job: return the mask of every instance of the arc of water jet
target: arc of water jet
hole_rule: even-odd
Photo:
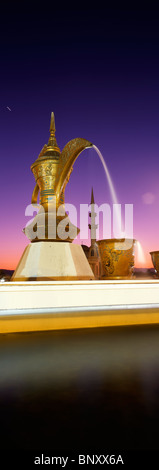
[[[114,204],[118,204],[116,193],[114,188],[112,180],[108,169],[105,161],[103,157],[103,156],[98,148],[94,144],[93,147],[95,149],[98,154],[103,165],[109,186],[112,198]]]
[[[93,147],[96,151],[102,163],[105,173],[109,187],[113,204],[115,204],[119,205],[116,194],[112,180],[107,166],[102,154],[101,153],[97,146],[93,145]],[[117,224],[119,234],[120,232],[121,234],[121,222],[120,211],[116,210]]]

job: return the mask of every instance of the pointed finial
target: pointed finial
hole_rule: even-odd
[[[94,197],[93,188],[92,186],[91,199],[91,204],[94,204]]]
[[[56,129],[55,128],[55,117],[53,112],[53,110],[51,114],[50,129],[50,134],[53,134],[51,133],[55,134]]]
[[[50,134],[48,144],[47,143],[45,154],[44,152],[43,157],[47,155],[48,156],[55,156],[59,158],[60,150],[57,144],[56,138],[55,135],[55,130],[56,132],[55,125],[55,121],[54,112],[51,112],[50,130]]]
[[[55,128],[55,121],[54,112],[51,112],[51,116],[50,127],[50,134],[55,134],[56,129]]]

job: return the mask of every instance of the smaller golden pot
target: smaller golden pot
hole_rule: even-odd
[[[155,274],[156,272],[157,277],[159,277],[159,251],[154,251],[150,252],[150,253],[153,265],[155,269]]]
[[[105,280],[108,279],[131,279],[133,274],[134,260],[134,256],[135,244],[136,240],[132,239],[126,239],[105,239],[97,241],[98,246],[100,255],[102,271],[101,279]]]

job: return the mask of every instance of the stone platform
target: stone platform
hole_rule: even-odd
[[[40,241],[35,243],[30,243],[25,249],[16,269],[15,270],[11,280],[15,282],[16,281],[57,280],[73,280],[73,281],[78,279],[87,280],[94,279],[94,275],[81,246],[81,245],[74,244],[66,242]]]

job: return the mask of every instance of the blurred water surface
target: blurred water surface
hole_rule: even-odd
[[[90,447],[95,449],[109,447],[121,449],[158,449],[159,393],[159,326],[105,328],[21,334],[0,335],[0,408],[1,424],[0,429],[1,449],[24,449],[28,450],[53,448],[64,449]]]

